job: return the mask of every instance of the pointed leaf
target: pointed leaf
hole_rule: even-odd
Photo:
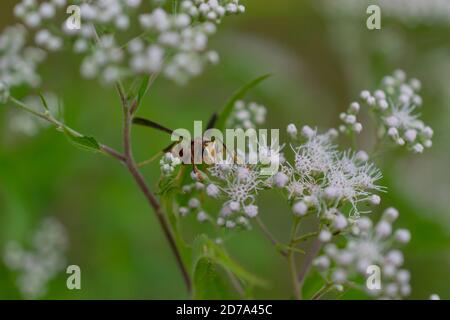
[[[264,286],[265,282],[252,274],[246,270],[232,259],[224,249],[215,243],[211,240],[205,235],[201,235],[197,237],[193,244],[192,255],[192,261],[193,265],[192,270],[195,272],[198,262],[203,258],[208,258],[216,264],[231,272],[242,281],[249,286],[256,285]]]
[[[137,100],[138,106],[140,105],[141,101],[146,94],[148,90],[148,85],[150,80],[150,76],[148,75],[146,76],[145,76],[141,83],[138,93]]]
[[[211,259],[207,258],[201,258],[197,263],[193,278],[194,286],[194,299],[226,299],[237,298],[232,296],[230,291],[227,286],[225,281],[221,275],[217,272],[215,263]]]
[[[87,151],[96,152],[100,151],[101,149],[100,145],[99,144],[95,139],[95,138],[87,136],[79,136],[66,129],[64,129],[64,133],[71,143],[72,143],[76,146]]]
[[[46,100],[42,93],[39,93],[39,96],[41,100],[43,106],[46,111],[49,111],[49,108]]]
[[[224,130],[225,128],[226,122],[232,113],[236,101],[243,99],[249,91],[265,80],[271,76],[271,74],[265,74],[253,80],[245,85],[236,92],[233,95],[229,100],[221,111],[219,115],[217,123],[216,128],[220,130]]]

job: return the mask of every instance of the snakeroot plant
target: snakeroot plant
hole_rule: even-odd
[[[210,145],[225,145],[218,139],[200,139],[201,151],[208,154],[208,164],[186,163],[183,158],[193,159],[190,155],[174,151],[176,142],[150,159],[139,163],[134,158],[131,137],[133,123],[146,125],[171,133],[172,131],[151,121],[137,120],[136,114],[142,106],[142,99],[157,78],[162,75],[180,85],[199,75],[207,65],[219,63],[219,55],[208,48],[208,40],[228,17],[246,12],[240,0],[194,0],[160,1],[120,0],[79,1],[52,0],[48,1],[24,0],[15,5],[14,14],[20,20],[17,25],[6,28],[0,36],[0,103],[15,107],[40,121],[14,119],[15,127],[26,121],[22,128],[32,135],[46,123],[53,126],[73,143],[87,150],[106,155],[120,162],[129,173],[155,213],[183,278],[186,289],[194,298],[210,298],[217,280],[216,267],[223,268],[237,294],[249,298],[254,287],[267,285],[268,281],[252,275],[232,259],[225,248],[226,237],[237,231],[244,232],[257,227],[286,261],[294,293],[288,297],[319,299],[328,294],[355,288],[367,293],[369,297],[394,299],[407,297],[411,291],[409,284],[410,273],[402,267],[404,258],[399,248],[409,242],[411,235],[406,229],[393,230],[393,224],[399,214],[395,208],[386,208],[378,222],[371,215],[385,205],[381,199],[387,188],[381,184],[382,173],[374,161],[381,149],[389,145],[404,147],[415,153],[423,152],[432,145],[433,130],[422,122],[417,111],[423,103],[419,94],[420,82],[415,79],[408,80],[406,74],[399,70],[384,78],[373,92],[364,90],[340,117],[342,126],[325,130],[306,125],[288,124],[286,131],[289,140],[284,143],[267,140],[230,150],[225,146],[219,154]],[[98,80],[107,90],[116,90],[123,115],[122,133],[123,150],[116,150],[66,125],[57,97],[49,92],[19,99],[15,94],[15,87],[32,88],[36,92],[41,84],[39,67],[49,53],[71,51],[81,56],[79,68],[82,77]],[[269,111],[262,104],[245,101],[247,92],[267,78],[263,75],[241,88],[213,118],[208,127],[219,130],[238,129],[244,134],[262,127]],[[277,192],[280,202],[288,203],[289,212],[276,212],[281,219],[290,219],[292,226],[287,238],[277,239],[263,220],[267,212],[257,204],[262,192]],[[341,142],[347,136],[354,138],[364,130],[363,121],[357,118],[362,111],[372,114],[377,130],[375,138],[378,142],[371,152],[360,150],[356,144],[350,149]],[[180,227],[188,215],[195,215],[198,222],[211,224],[216,232],[208,235],[198,234],[193,241],[185,240]],[[140,170],[141,166],[154,164],[153,159],[159,161],[161,176],[158,183],[148,183]],[[312,273],[320,274],[322,287],[313,295],[305,296],[303,288],[305,282]],[[66,8],[70,5],[78,6],[80,23],[67,20]],[[5,259],[13,270],[22,270],[9,248]],[[315,226],[315,231],[305,232],[302,227],[307,220]],[[267,174],[268,163],[278,163],[277,171]],[[142,78],[140,86],[134,86],[132,79]]]

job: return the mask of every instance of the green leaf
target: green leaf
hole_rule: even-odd
[[[195,289],[194,296],[195,299],[227,299],[234,298],[230,295],[230,291],[226,284],[224,280],[216,270],[216,266],[212,260],[208,258],[201,258],[197,263],[196,268],[194,272],[193,280]]]
[[[97,152],[101,151],[101,148],[99,144],[95,139],[95,138],[88,136],[79,136],[66,129],[64,129],[64,133],[71,143],[80,148],[84,150],[93,152]]]
[[[192,249],[192,267],[194,279],[199,267],[204,267],[202,264],[205,258],[211,262],[234,274],[245,286],[254,286],[256,285],[263,286],[267,283],[250,273],[233,260],[223,248],[211,240],[205,235],[200,235],[194,241]],[[201,288],[197,288],[194,282],[194,291],[197,292]]]
[[[173,234],[175,239],[176,245],[181,255],[183,262],[188,269],[190,268],[192,259],[192,255],[191,248],[183,239],[178,215],[174,211],[174,201],[173,194],[169,194],[161,195],[161,202],[164,207],[168,220],[171,225]]]
[[[271,74],[265,74],[253,80],[245,85],[233,94],[233,95],[228,101],[221,111],[219,115],[217,123],[216,128],[220,130],[224,130],[227,120],[230,116],[233,110],[236,101],[243,99],[249,91],[265,80],[271,76]]]
[[[39,96],[41,100],[42,104],[46,111],[49,111],[49,108],[45,98],[43,95],[44,94],[39,93]]]
[[[148,90],[148,85],[150,80],[150,76],[148,74],[147,77],[146,75],[142,81],[142,82],[138,91],[137,102],[138,106],[140,105],[141,101],[146,94]]]

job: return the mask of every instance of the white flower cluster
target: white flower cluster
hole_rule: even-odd
[[[296,143],[291,146],[294,153],[294,164],[286,163],[283,171],[277,175],[284,177],[276,184],[287,192],[289,200],[293,204],[292,208],[295,215],[302,216],[310,212],[326,213],[330,209],[335,209],[351,203],[351,215],[359,216],[358,203],[364,202],[376,205],[380,203],[380,197],[374,193],[383,189],[375,183],[382,177],[380,172],[372,163],[368,162],[368,155],[364,152],[340,152],[332,142],[339,134],[333,128],[323,135],[308,126],[303,127],[301,131],[301,137],[293,134],[298,131],[292,123],[287,130]]]
[[[2,83],[0,90],[0,102],[5,100],[8,96],[11,88],[25,84],[25,85],[36,86],[40,84],[40,78],[36,70],[40,62],[44,60],[45,56],[45,52],[37,48],[26,46],[27,31],[22,25],[17,25],[6,28],[0,35],[0,83]]]
[[[267,110],[265,106],[260,105],[254,102],[251,102],[247,104],[244,101],[240,100],[235,102],[234,108],[232,113],[227,122],[227,128],[239,128],[246,129],[255,128],[265,123],[266,119]]]
[[[377,289],[369,289],[366,285],[363,289],[369,294],[384,299],[396,299],[408,296],[411,291],[409,282],[410,274],[408,270],[402,269],[404,259],[401,251],[394,246],[409,243],[411,236],[407,229],[398,229],[394,232],[392,226],[393,222],[397,219],[399,214],[395,208],[388,208],[383,214],[379,222],[374,226],[369,218],[363,217],[355,221],[352,227],[352,232],[347,237],[347,241],[344,247],[339,248],[333,243],[327,244],[324,248],[324,254],[315,259],[314,264],[321,272],[324,278],[335,284],[350,285],[359,280],[361,276],[366,277],[372,273],[367,270],[371,266],[376,266],[380,268],[381,288]],[[323,242],[330,241],[322,237]]]
[[[101,79],[107,83],[112,83],[118,80],[125,73],[125,69],[121,69],[121,63],[124,58],[123,52],[116,43],[113,35],[105,35],[100,37],[97,43],[96,48],[92,53],[87,55],[83,61],[81,67],[81,72],[84,77],[89,78],[94,78],[98,75],[100,75]]]
[[[266,178],[260,175],[260,168],[255,165],[221,164],[214,164],[209,170],[211,180],[206,188],[206,193],[209,197],[214,198],[225,197],[226,199],[221,208],[217,222],[218,226],[224,226],[227,228],[232,229],[238,226],[249,228],[249,219],[255,218],[258,214],[258,207],[256,204],[256,197],[258,192],[267,186]]]
[[[172,13],[160,7],[156,8],[148,13],[136,14],[141,5],[141,0],[99,0],[94,2],[81,0],[75,1],[81,7],[81,25],[79,29],[69,29],[65,21],[58,21],[58,10],[65,9],[66,0],[51,0],[40,4],[33,0],[24,0],[15,7],[15,14],[29,27],[36,30],[35,41],[38,46],[49,51],[57,51],[67,47],[73,47],[74,52],[85,55],[81,67],[81,74],[87,78],[100,77],[105,83],[112,83],[124,77],[129,77],[136,74],[152,74],[161,72],[168,78],[183,85],[191,78],[200,74],[207,63],[216,64],[219,60],[218,53],[208,50],[208,38],[216,32],[217,26],[225,15],[244,13],[246,8],[236,0],[185,0],[177,2]],[[130,39],[128,30],[140,29],[139,35]]]
[[[348,219],[340,210],[350,204],[350,216],[358,216],[361,211],[357,205],[363,202],[370,205],[380,205],[381,199],[375,192],[384,190],[375,183],[381,178],[381,173],[374,165],[368,162],[368,155],[364,152],[339,152],[332,141],[338,134],[336,130],[330,130],[324,134],[318,134],[316,130],[306,126],[302,129],[300,137],[294,124],[290,124],[287,131],[298,145],[292,145],[294,156],[294,161],[291,165],[279,150],[272,150],[272,146],[267,148],[267,157],[273,160],[266,163],[278,162],[281,170],[269,176],[262,175],[266,162],[249,162],[252,152],[238,159],[245,159],[242,164],[230,160],[225,163],[219,163],[209,166],[205,184],[199,182],[183,187],[184,193],[199,190],[214,199],[225,199],[219,214],[217,223],[228,228],[239,226],[249,227],[249,220],[258,215],[258,207],[255,202],[259,191],[265,189],[282,189],[286,194],[295,216],[303,216],[309,213],[319,213],[322,222],[329,232],[345,232],[351,226],[353,219]],[[200,205],[183,207],[181,215],[187,214],[190,209],[200,207]],[[259,160],[265,155],[264,148],[259,154]],[[198,179],[194,173],[193,180]]]
[[[4,253],[4,262],[8,268],[19,273],[17,280],[17,284],[23,296],[28,299],[35,299],[45,295],[47,283],[53,279],[65,266],[65,254],[68,247],[68,239],[65,228],[60,222],[53,218],[47,218],[41,222],[40,226],[33,235],[32,246],[32,250],[26,250],[18,242],[11,242],[6,245]]]
[[[394,18],[406,23],[414,24],[437,25],[450,25],[450,0],[379,0],[375,2],[366,0],[342,0],[338,1],[330,0],[325,0],[323,4],[328,12],[334,14],[337,12],[347,14],[359,18],[362,12],[364,12],[370,4],[375,4],[379,5],[384,16]]]
[[[184,206],[179,207],[178,212],[180,216],[184,217],[191,213],[196,214],[196,217],[199,222],[204,222],[211,221],[211,218],[207,212],[203,209],[201,200],[202,196],[201,193],[206,190],[210,190],[210,187],[207,188],[203,182],[198,181],[196,173],[192,173],[192,178],[194,182],[190,184],[187,184],[182,187],[182,191],[183,195],[187,195],[189,198],[187,202]]]
[[[181,160],[179,157],[175,157],[172,153],[169,152],[164,155],[160,161],[160,165],[161,173],[165,176],[170,175],[175,171],[176,167],[180,165],[181,164]]]
[[[55,0],[45,1],[40,3],[35,0],[23,0],[15,6],[14,10],[14,14],[18,17],[23,20],[26,25],[31,28],[37,28],[45,22],[50,19],[54,18],[57,12],[57,8],[63,8],[66,4],[66,0]]]
[[[359,121],[358,123],[357,115],[359,114],[360,110],[360,104],[357,102],[352,102],[346,112],[344,112],[340,114],[340,118],[341,120],[344,124],[339,127],[339,130],[344,133],[350,133],[354,132],[354,133],[358,134],[362,131],[363,127],[361,123]]]
[[[29,113],[14,109],[9,114],[8,126],[10,131],[30,136],[34,136],[42,129],[47,128],[50,126],[49,122],[39,118]],[[29,96],[24,99],[24,102],[29,108],[38,112],[48,112],[57,119],[62,118],[63,109],[57,96],[52,93],[44,93],[43,96],[47,104],[48,110],[44,109],[43,103],[39,97],[35,96]]]
[[[414,111],[422,105],[422,99],[417,93],[421,87],[420,81],[416,79],[412,79],[408,80],[405,73],[400,70],[396,70],[392,76],[387,76],[383,79],[381,88],[373,93],[366,91],[362,91],[360,96],[364,104],[372,110],[379,120],[381,127],[381,134],[387,134],[395,144],[406,147],[416,153],[422,153],[424,149],[432,146],[432,142],[433,130],[419,119],[419,115]]]
[[[244,13],[246,9],[245,6],[241,5],[238,0],[225,1],[215,0],[184,0],[181,4],[182,10],[186,12],[193,17],[197,17],[215,22],[219,22],[225,15],[229,14],[233,14]]]

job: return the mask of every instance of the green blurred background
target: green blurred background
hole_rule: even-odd
[[[338,116],[362,89],[374,89],[382,77],[398,68],[422,80],[424,102],[422,118],[435,129],[434,147],[423,155],[414,155],[404,152],[389,153],[377,162],[385,174],[384,183],[390,191],[383,199],[383,206],[396,206],[402,214],[397,225],[412,230],[412,241],[405,250],[406,265],[412,272],[412,299],[427,299],[431,293],[438,293],[443,298],[450,298],[450,128],[450,25],[424,26],[409,25],[393,19],[384,19],[382,31],[370,31],[365,28],[365,14],[355,18],[327,11],[321,1],[275,0],[246,0],[247,14],[227,20],[210,44],[221,54],[221,63],[216,67],[209,67],[202,76],[182,88],[162,79],[156,82],[139,113],[173,128],[192,126],[193,120],[206,120],[212,112],[222,106],[234,90],[254,77],[269,72],[274,76],[252,92],[250,98],[268,107],[267,128],[284,128],[288,123],[305,124],[326,128],[337,125]],[[162,299],[187,298],[181,277],[154,215],[127,172],[115,160],[78,150],[52,129],[48,129],[31,138],[8,131],[9,108],[0,110],[0,249],[10,240],[26,241],[42,217],[54,216],[64,223],[71,240],[67,263],[79,265],[82,271],[82,290],[70,291],[65,287],[66,273],[62,273],[50,283],[49,292],[44,298],[67,299],[89,298]],[[42,68],[44,89],[58,93],[64,101],[66,121],[68,125],[105,143],[120,148],[121,113],[117,97],[113,90],[80,78],[75,55],[53,55]],[[284,261],[256,228],[248,232],[238,232],[226,237],[226,244],[232,256],[254,274],[269,281],[269,286],[255,290],[255,298],[290,298],[291,288]],[[275,194],[263,194],[260,200],[262,218],[279,238],[286,239],[290,221],[289,209]],[[134,132],[135,150],[137,159],[145,159],[167,145],[168,137],[157,132],[137,128]],[[0,261],[0,299],[22,298],[15,285],[16,274],[11,272]],[[14,1],[2,0],[0,6],[0,30],[14,21],[11,13]],[[184,227],[187,240],[204,229],[190,216]],[[156,181],[160,173],[156,163],[143,170],[149,181]],[[370,137],[362,136],[361,143],[370,147]]]

